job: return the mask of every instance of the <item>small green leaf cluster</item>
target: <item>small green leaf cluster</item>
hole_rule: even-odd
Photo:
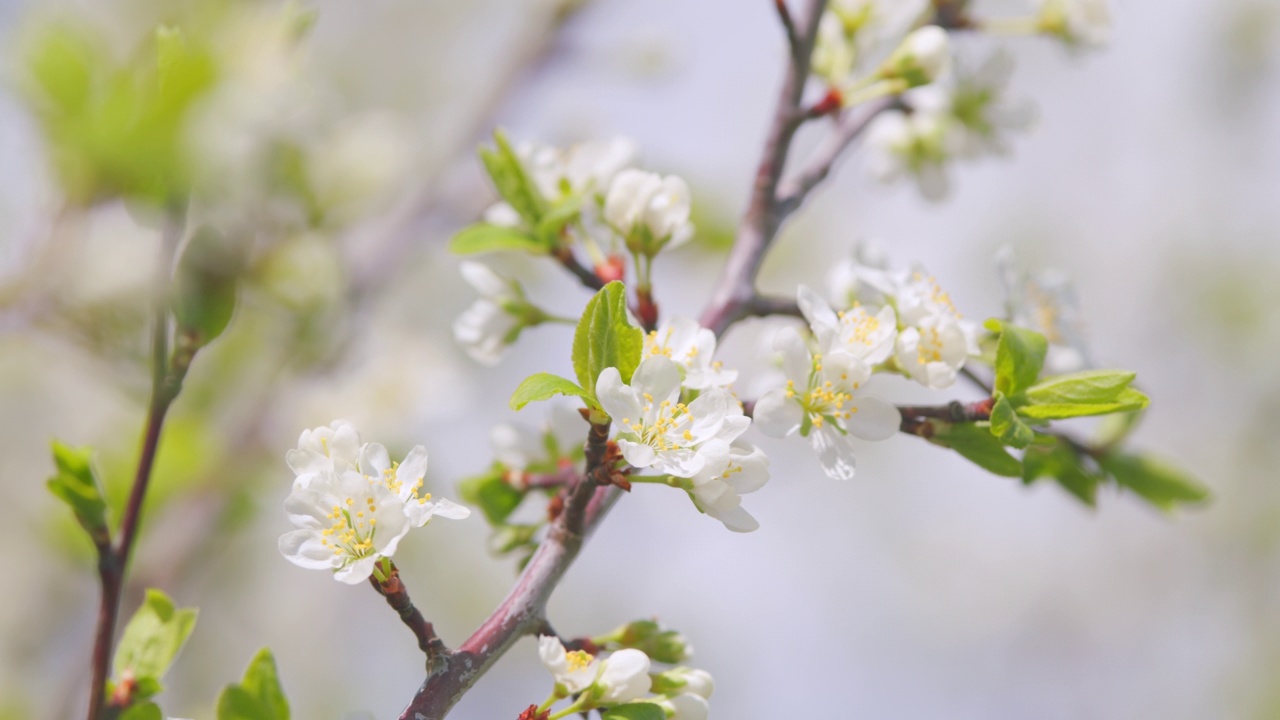
[[[519,225],[512,226],[483,222],[466,227],[454,236],[450,243],[450,251],[463,255],[500,251],[514,251],[545,255],[554,253],[561,246],[565,228],[580,218],[583,199],[581,195],[566,193],[557,198],[549,199],[542,194],[504,133],[495,129],[493,147],[480,147],[479,154],[488,175],[499,195],[519,215]]]
[[[1133,424],[1133,420],[1150,403],[1147,396],[1132,386],[1136,373],[1119,370],[1090,370],[1042,378],[1047,342],[1041,333],[993,319],[985,325],[995,338],[994,379],[989,421],[972,423],[933,421],[929,441],[953,450],[992,473],[1006,477],[1018,477],[1028,484],[1042,478],[1051,478],[1071,494],[1090,506],[1095,505],[1097,488],[1106,482],[1133,492],[1158,509],[1167,510],[1178,505],[1205,501],[1209,494],[1203,486],[1184,473],[1151,456],[1126,452],[1117,447]],[[1047,428],[1051,421],[1089,416],[1114,416],[1122,419],[1123,428],[1095,444],[1087,444]],[[1023,451],[1020,457],[1010,452],[1009,448]]]
[[[573,342],[572,362],[577,382],[548,373],[539,373],[525,379],[511,396],[510,405],[513,410],[519,410],[531,402],[547,400],[556,395],[581,397],[591,410],[599,411],[600,407],[595,395],[596,381],[603,370],[610,367],[617,368],[624,382],[629,382],[641,359],[644,339],[643,332],[630,322],[626,302],[626,290],[621,282],[614,281],[602,288],[588,303],[578,323]]]
[[[52,452],[57,473],[46,482],[49,490],[71,508],[77,521],[97,548],[107,548],[110,543],[110,531],[107,518],[107,506],[100,483],[91,466],[92,449],[86,447],[74,449],[55,440],[52,444]]]
[[[228,685],[219,697],[216,714],[217,720],[290,720],[290,708],[280,683],[273,655],[268,648],[263,648],[252,659],[240,682]]]
[[[159,707],[150,700],[163,689],[160,682],[190,635],[196,623],[197,611],[193,608],[178,609],[167,595],[157,589],[149,589],[142,604],[125,627],[113,660],[113,679],[107,684],[106,695],[110,704],[122,713],[120,717],[141,720],[163,717]]]

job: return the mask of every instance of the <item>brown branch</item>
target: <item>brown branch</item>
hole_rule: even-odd
[[[935,406],[897,406],[901,415],[900,432],[927,437],[930,433],[929,420],[941,420],[951,423],[965,423],[989,420],[994,401],[989,397],[979,401],[967,403],[953,401],[945,405]]]
[[[845,112],[837,121],[835,129],[814,152],[808,164],[793,177],[781,183],[778,189],[778,215],[783,219],[800,207],[811,191],[826,179],[839,159],[856,138],[862,134],[873,119],[881,112],[895,105],[896,100],[889,98],[872,101],[854,111]]]
[[[434,630],[433,626],[413,604],[394,564],[388,561],[390,570],[385,581],[380,581],[372,574],[369,579],[376,591],[385,598],[389,606],[397,612],[404,624],[410,628],[418,642],[418,646],[426,656],[426,664],[428,676],[439,669],[441,659],[448,655],[450,651]]]
[[[428,675],[415,696],[400,716],[401,720],[440,720],[502,655],[522,636],[539,632],[548,627],[545,615],[547,600],[580,551],[583,543],[607,513],[622,492],[618,488],[599,485],[594,478],[608,474],[611,455],[608,448],[608,422],[591,425],[586,446],[587,467],[584,474],[569,487],[565,509],[552,524],[547,536],[535,552],[506,598],[469,638],[455,651],[440,656],[437,671]]]
[[[789,50],[794,61],[803,50],[801,39],[793,18],[785,0],[775,0],[775,7],[784,30],[788,45]]]
[[[179,370],[171,366],[169,359],[169,290],[173,259],[184,228],[183,212],[172,208],[167,216],[161,240],[153,302],[152,341],[152,388],[142,446],[133,485],[122,516],[118,541],[114,547],[99,548],[98,571],[102,590],[94,641],[88,720],[98,720],[103,717],[107,676],[112,659],[115,631],[128,563],[140,524],[141,514],[167,412],[177,395],[185,365]],[[184,359],[189,363],[190,355],[184,353]]]
[[[826,0],[808,0],[806,14],[800,21],[772,122],[766,137],[763,153],[757,169],[749,204],[740,223],[735,243],[700,320],[701,324],[719,335],[730,325],[747,314],[746,309],[755,294],[754,283],[766,251],[774,239],[782,221],[777,201],[778,184],[784,170],[794,135],[803,120],[801,104],[810,69],[810,64],[820,18],[827,5]]]
[[[570,248],[566,247],[557,250],[554,256],[564,268],[572,274],[585,286],[594,291],[600,290],[605,284],[601,278],[592,270],[581,264]]]

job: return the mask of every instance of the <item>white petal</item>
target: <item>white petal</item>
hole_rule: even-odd
[[[335,579],[346,584],[355,585],[365,582],[373,573],[374,566],[379,558],[375,556],[370,556],[356,561],[334,572]]]
[[[740,533],[753,532],[759,528],[759,524],[757,520],[740,505],[717,517],[727,529],[731,531]]]
[[[670,698],[667,702],[675,712],[668,720],[707,720],[709,713],[709,705],[707,700],[695,694],[687,693]]]
[[[460,271],[465,281],[483,297],[493,300],[502,299],[511,294],[509,282],[503,278],[487,266],[477,262],[469,261],[463,261],[460,266]]]
[[[384,479],[384,473],[390,469],[391,465],[389,454],[385,447],[378,443],[370,443],[360,450],[359,461],[359,471],[365,475],[380,480]]]
[[[466,519],[471,513],[470,509],[466,507],[444,498],[434,501],[434,510],[433,515],[449,519]]]
[[[844,480],[853,479],[855,472],[855,462],[854,449],[849,438],[828,425],[811,431],[809,437],[812,446],[818,455],[819,461],[827,475],[833,479]]]
[[[646,468],[654,465],[657,460],[656,451],[650,446],[624,439],[618,439],[617,442],[624,458],[628,463],[637,468]]]
[[[632,423],[641,422],[643,411],[637,392],[623,383],[617,368],[610,367],[602,371],[596,383],[596,396],[605,412],[614,420],[615,424],[621,424],[624,419]]]
[[[786,390],[779,388],[768,392],[757,401],[753,414],[755,425],[766,435],[779,438],[788,436],[798,430],[803,420],[803,410],[793,398],[787,397]]]
[[[648,674],[650,667],[650,661],[647,655],[639,650],[628,648],[619,650],[608,657],[597,683],[606,689],[601,700],[608,703],[626,703],[644,696],[650,690],[651,680]]]
[[[853,410],[850,417],[845,419],[843,423],[847,430],[855,436],[865,440],[884,440],[898,433],[901,423],[901,414],[895,406],[877,398],[865,396],[855,396],[853,400]]]
[[[323,545],[322,535],[313,530],[298,529],[284,534],[279,538],[278,547],[282,555],[291,562],[301,567],[312,569],[324,569],[333,567],[335,557],[333,550]]]

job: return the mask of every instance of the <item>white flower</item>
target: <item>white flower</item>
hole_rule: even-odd
[[[287,452],[288,463],[299,474],[284,507],[296,529],[280,536],[278,547],[287,560],[305,568],[334,570],[336,579],[352,585],[368,579],[379,559],[392,556],[399,542],[410,528],[425,525],[432,516],[460,519],[469,516],[470,510],[445,499],[432,501],[431,494],[421,493],[428,457],[421,445],[413,448],[402,463],[392,464],[384,447],[375,443],[359,446],[359,434],[349,422],[336,421],[329,426],[302,432],[298,449]]]
[[[777,349],[782,352],[786,386],[769,391],[755,405],[754,418],[761,431],[775,437],[784,437],[797,431],[808,437],[826,473],[835,479],[851,479],[855,469],[854,449],[849,435],[869,440],[885,439],[897,432],[901,419],[896,407],[877,399],[856,393],[870,376],[872,370],[867,363],[846,352],[834,351],[826,355],[811,351],[795,328],[788,328],[777,336]]]
[[[950,45],[947,31],[935,25],[929,25],[913,31],[904,38],[901,44],[888,59],[880,72],[883,77],[904,80],[909,88],[932,83],[950,67]]]
[[[624,458],[636,468],[650,468],[656,472],[684,478],[693,477],[708,463],[701,446],[715,438],[729,443],[743,433],[751,421],[742,414],[741,405],[725,390],[711,387],[687,405],[679,401],[681,380],[678,368],[670,359],[659,355],[643,360],[634,373],[629,386],[623,383],[617,368],[606,368],[597,379],[596,393],[602,408],[613,419],[618,430],[617,441]]]
[[[820,20],[817,39],[812,62],[812,71],[832,85],[841,85],[860,67],[866,67],[868,63],[882,59],[923,13],[929,4],[927,0],[833,0]]]
[[[883,278],[888,271],[889,259],[881,244],[877,240],[868,239],[856,242],[851,253],[840,260],[829,271],[827,279],[831,295],[839,306],[849,307],[856,303],[867,303],[882,304],[886,282]]]
[[[958,72],[948,100],[949,112],[955,121],[953,130],[959,135],[956,144],[958,154],[965,157],[975,157],[988,154],[1005,154],[1009,151],[1004,139],[1014,132],[1026,132],[1036,123],[1035,107],[1029,101],[1008,99],[1006,91],[1014,66],[1012,56],[1002,50],[988,56],[975,72]]]
[[[286,452],[286,463],[295,472],[295,486],[305,486],[315,474],[326,471],[342,471],[356,468],[361,445],[359,433],[352,423],[340,419],[332,422],[329,426],[303,430],[299,438],[297,448]]]
[[[1109,40],[1111,25],[1110,4],[1109,0],[1037,0],[1039,7],[1038,24],[1043,32],[1059,36],[1069,45],[1098,46],[1105,44]]]
[[[706,720],[709,715],[709,704],[705,698],[691,693],[686,693],[667,698],[658,703],[669,711],[668,720]]]
[[[892,277],[896,287],[891,293],[897,309],[900,328],[897,342],[896,359],[903,372],[918,382],[933,389],[950,387],[968,357],[979,353],[976,326],[964,319],[955,307],[948,293],[942,290],[935,278],[917,270]]]
[[[383,482],[372,482],[357,470],[322,470],[312,475],[306,487],[295,487],[286,500],[284,507],[292,523],[298,528],[281,536],[278,543],[280,552],[290,561],[304,568],[333,570],[336,579],[347,584],[357,584],[367,579],[379,559],[392,556],[399,542],[412,526],[402,499]]]
[[[673,689],[680,694],[689,694],[709,700],[714,692],[714,679],[707,671],[683,666],[679,666],[659,674],[656,691],[660,690],[666,694],[672,694]]]
[[[628,240],[629,245],[644,249],[651,254],[664,246],[676,247],[692,237],[693,228],[689,221],[691,211],[689,187],[682,178],[672,175],[665,176],[634,169],[627,169],[617,174],[609,188],[604,205],[604,219]]]
[[[464,278],[481,296],[456,319],[453,325],[455,339],[473,359],[485,365],[496,365],[527,322],[522,314],[529,306],[517,284],[500,276],[483,264],[468,261],[461,264],[461,272]]]
[[[619,650],[603,660],[581,650],[567,652],[559,639],[553,636],[540,636],[539,641],[539,656],[544,665],[551,673],[557,685],[557,689],[567,695],[590,690],[596,705],[608,705],[626,703],[644,696],[650,690],[651,682],[649,675],[650,660],[643,652],[633,649]]]
[[[817,340],[818,345],[824,353],[839,352],[846,353],[871,366],[884,362],[893,353],[897,332],[897,323],[894,308],[887,306],[877,309],[872,306],[857,305],[847,310],[836,313],[821,296],[805,286],[800,286],[797,293],[799,306]]]
[[[881,112],[873,121],[867,131],[867,145],[871,154],[870,167],[873,174],[880,182],[891,183],[908,176],[915,181],[922,195],[932,201],[941,201],[951,192],[947,166],[955,153],[955,134],[948,131],[949,119],[944,113],[917,111],[908,114],[896,109]]]
[[[645,339],[642,358],[658,355],[668,357],[684,371],[682,386],[692,390],[701,390],[711,387],[726,387],[736,380],[738,374],[736,370],[725,370],[722,363],[713,359],[716,348],[716,337],[710,329],[704,328],[692,319],[677,317],[665,321],[655,330],[650,332]]]
[[[697,504],[703,511],[722,522],[727,529],[736,532],[752,532],[760,525],[741,505],[741,495],[754,492],[762,487],[769,480],[768,459],[758,447],[743,443],[730,444],[722,440],[712,440],[702,449],[706,462],[702,470],[693,476],[690,492]]]
[[[431,494],[422,491],[429,458],[423,446],[414,446],[401,463],[392,463],[385,447],[377,443],[369,443],[362,447],[359,458],[359,470],[370,482],[380,482],[397,495],[403,505],[413,527],[423,527],[434,515],[451,519],[464,519],[470,515],[469,509],[444,498],[433,500]]]
[[[639,155],[638,147],[630,138],[619,137],[606,141],[596,141],[581,143],[570,148],[566,153],[563,176],[573,192],[589,192],[603,196],[607,192],[614,177],[637,162]]]
[[[1007,317],[1015,324],[1042,333],[1048,342],[1045,364],[1046,374],[1061,374],[1084,370],[1093,365],[1086,345],[1075,292],[1068,279],[1060,273],[1050,270],[1033,275],[1019,272],[1011,248],[1005,245],[997,253],[996,260],[1006,297]]]

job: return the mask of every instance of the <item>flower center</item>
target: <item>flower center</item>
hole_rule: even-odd
[[[567,667],[569,672],[575,672],[587,667],[593,659],[593,656],[582,650],[577,650],[566,653]]]
[[[332,521],[330,526],[322,531],[322,544],[331,549],[336,556],[346,556],[348,563],[374,554],[374,538],[376,531],[376,518],[372,517],[377,510],[372,497],[365,497],[362,508],[352,497],[348,497],[340,504],[335,504],[327,517]]]

